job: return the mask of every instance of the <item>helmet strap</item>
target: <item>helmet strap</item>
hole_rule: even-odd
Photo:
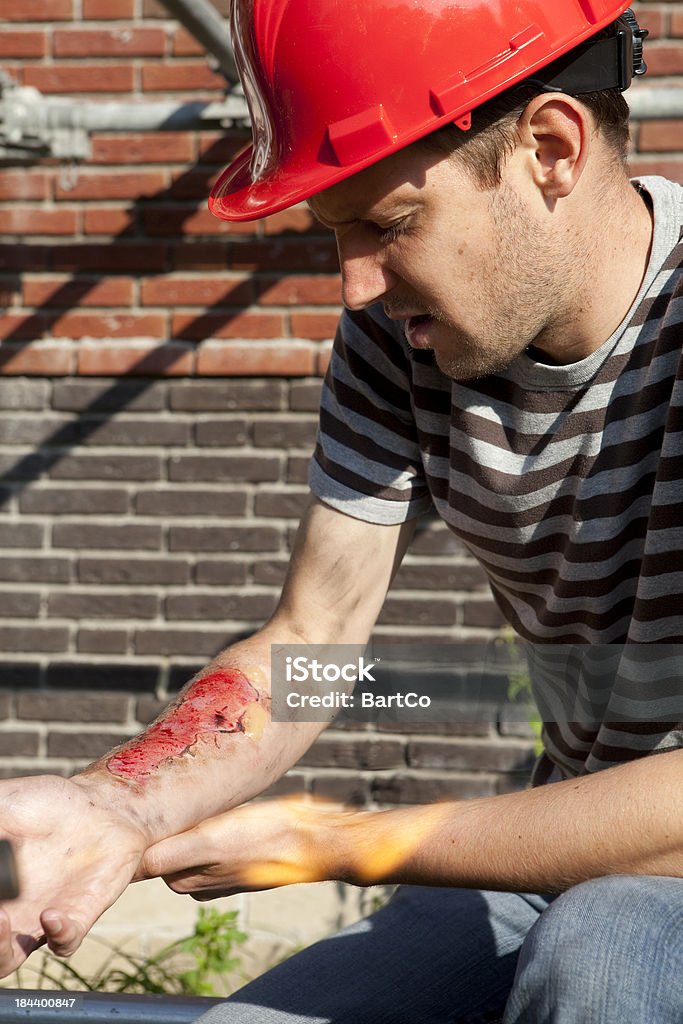
[[[533,86],[544,92],[562,92],[576,96],[589,93],[610,90],[626,91],[630,86],[634,76],[643,76],[648,70],[643,58],[643,42],[649,33],[639,27],[635,14],[629,9],[616,22],[616,32],[612,37],[591,39],[575,48],[543,69],[539,75],[525,79],[512,88]]]

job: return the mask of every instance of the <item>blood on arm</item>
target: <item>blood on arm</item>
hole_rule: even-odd
[[[237,669],[227,669],[214,672],[194,682],[176,705],[172,707],[142,735],[115,752],[107,761],[107,769],[114,775],[140,782],[159,768],[162,763],[192,752],[198,741],[223,733],[243,733],[255,739],[259,738],[267,719],[268,698],[253,686],[244,673]]]

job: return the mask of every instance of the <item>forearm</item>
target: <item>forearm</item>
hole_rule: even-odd
[[[253,637],[229,648],[202,671],[145,732],[102,757],[74,779],[98,800],[118,809],[142,828],[151,843],[188,828],[207,817],[220,813],[261,792],[297,761],[319,733],[321,725],[272,722],[270,712],[270,667],[271,643],[302,642],[281,624],[265,628]]]
[[[366,644],[394,571],[412,534],[413,523],[397,527],[380,527],[358,521],[331,510],[313,498],[302,520],[277,613],[256,635],[226,650],[193,681],[147,731],[91,766],[74,780],[92,794],[92,799],[118,810],[144,832],[150,844],[189,828],[262,792],[300,758],[324,727],[318,723],[273,723],[270,714],[270,682],[271,648],[274,644]]]
[[[683,876],[683,751],[674,751],[581,778],[519,793],[472,801],[343,816],[334,828],[329,820],[322,825],[325,835],[319,839],[330,851],[322,874],[360,884],[400,883],[466,887],[514,891],[559,892],[587,879],[612,874],[643,874]]]

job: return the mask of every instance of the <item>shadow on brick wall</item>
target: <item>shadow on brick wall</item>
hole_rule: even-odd
[[[39,269],[47,273],[60,271],[66,266],[73,276],[59,287],[14,330],[6,333],[0,346],[0,368],[17,357],[18,352],[43,337],[68,311],[78,309],[99,279],[84,280],[81,274],[144,274],[146,279],[182,269],[202,269],[202,255],[193,260],[193,249],[200,251],[208,244],[201,234],[191,240],[181,237],[185,223],[206,205],[212,175],[230,159],[245,140],[223,139],[215,143],[164,190],[134,201],[128,211],[129,223],[107,243],[82,243],[0,246],[0,271],[14,269],[20,274]],[[40,449],[22,457],[0,477],[0,508],[10,497],[56,465],[74,445],[82,443],[90,433],[101,425],[99,420],[87,420],[87,414],[95,412],[113,416],[146,391],[160,377],[174,376],[171,372],[203,340],[239,317],[256,299],[256,288],[242,281],[228,282],[220,298],[183,324],[181,329],[125,369],[125,374],[81,412],[81,422],[63,425],[41,443]],[[212,238],[208,245],[223,251],[222,265],[216,264],[214,270],[243,270],[251,283],[258,268],[258,252],[239,265],[239,245],[232,239]],[[151,234],[144,234],[144,224],[161,220],[167,211],[160,204],[174,202],[172,242],[165,242],[153,226]],[[336,271],[336,251],[330,240],[317,238],[311,245],[325,254],[316,260],[315,272]],[[286,267],[277,267],[277,261],[265,270],[282,272],[268,284],[287,278]],[[182,248],[184,257],[172,267],[170,246]],[[144,246],[155,245],[155,259],[146,264]],[[49,254],[59,252],[58,260],[50,261]],[[1,485],[11,480],[13,485],[9,490]],[[137,244],[125,244],[133,238]],[[4,285],[0,277],[0,295]]]

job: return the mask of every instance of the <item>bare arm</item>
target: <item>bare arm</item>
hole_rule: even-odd
[[[282,598],[274,617],[253,637],[224,651],[192,682],[146,732],[112,752],[69,781],[49,776],[0,783],[0,835],[14,840],[23,887],[21,899],[0,912],[0,976],[12,971],[45,936],[51,948],[62,955],[73,952],[99,915],[116,900],[135,873],[146,847],[258,794],[297,760],[319,733],[321,725],[272,723],[269,712],[271,645],[293,643],[366,643],[390,581],[412,532],[412,525],[390,527],[367,525],[313,500],[302,521]]]
[[[645,874],[683,877],[683,749],[649,757],[583,777],[512,794],[460,803],[447,803],[380,813],[367,820],[347,820],[334,872],[365,884],[378,869],[383,880],[435,885],[456,885],[512,891],[560,892],[588,879],[614,874]],[[386,856],[392,842],[397,844],[394,863]],[[406,841],[411,832],[415,842]]]
[[[345,516],[313,499],[302,521],[279,606],[271,620],[254,636],[223,651],[198,677],[186,686],[175,701],[147,731],[91,766],[74,780],[89,791],[132,810],[145,829],[150,841],[175,833],[263,791],[301,756],[323,728],[319,723],[272,723],[269,713],[271,645],[367,642],[393,574],[413,528],[376,526]]]
[[[611,874],[645,874],[683,877],[683,749],[646,758],[592,775],[518,793],[464,802],[450,802],[378,812],[351,812],[328,806],[289,800],[264,801],[230,812],[155,847],[147,852],[144,865],[150,874],[162,874],[176,892],[190,892],[199,900],[250,889],[269,888],[295,881],[342,880],[360,885],[399,883],[558,893],[585,880]]]

